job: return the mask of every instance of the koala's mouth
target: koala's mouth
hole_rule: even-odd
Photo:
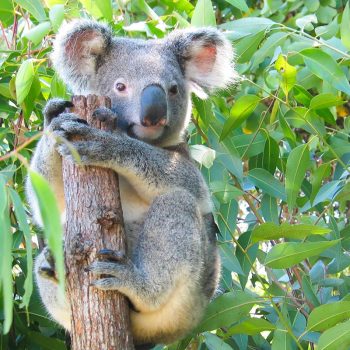
[[[129,126],[128,132],[129,136],[146,141],[154,141],[160,138],[163,134],[166,127],[166,125],[162,126],[158,125],[159,126],[144,126],[137,124],[133,124]]]

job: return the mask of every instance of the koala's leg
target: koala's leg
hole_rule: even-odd
[[[58,282],[56,278],[54,263],[48,248],[44,248],[44,250],[40,253],[36,259],[34,269],[36,280],[41,298],[47,310],[54,320],[69,331],[71,327],[70,318],[70,307],[67,300],[60,297],[58,289]]]
[[[98,279],[92,285],[103,290],[118,290],[129,298],[137,310],[143,312],[151,312],[162,308],[173,296],[178,287],[186,286],[190,288],[198,289],[202,271],[205,247],[205,241],[201,217],[194,197],[185,190],[177,190],[157,197],[153,202],[146,217],[139,240],[135,249],[135,255],[124,263],[111,261],[96,261],[88,268],[94,275],[107,275],[111,276]]]

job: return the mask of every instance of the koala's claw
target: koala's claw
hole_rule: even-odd
[[[47,267],[43,266],[38,269],[38,274],[42,277],[46,279],[51,280],[56,283],[58,283],[58,281],[55,270],[50,267]]]
[[[51,252],[49,248],[45,247],[43,251],[43,254],[45,258],[44,264],[39,267],[38,272],[39,275],[46,279],[52,280],[53,282],[58,283],[58,281],[55,270],[55,262]]]
[[[49,100],[44,109],[43,113],[47,124],[49,124],[54,118],[58,116],[65,111],[66,108],[70,108],[74,106],[72,102],[70,101],[65,100],[61,99],[53,99]]]
[[[117,251],[109,249],[101,249],[97,254],[97,258],[103,260],[108,260],[120,262],[121,261],[125,261],[126,257],[125,253],[121,251]]]
[[[97,108],[93,113],[92,116],[102,122],[112,121],[115,122],[116,120],[116,116],[112,110],[108,108],[104,107],[99,107],[101,108]]]
[[[120,284],[118,279],[116,278],[102,278],[91,283],[90,286],[97,288],[97,289],[106,291],[109,290],[116,290]]]

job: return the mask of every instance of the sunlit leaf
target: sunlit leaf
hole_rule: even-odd
[[[313,256],[318,255],[328,248],[329,248],[338,243],[340,241],[334,241],[308,242],[299,243],[292,242],[284,243],[280,243],[276,245],[268,252],[265,260],[265,264],[271,268],[280,269],[287,268],[292,266],[296,264],[309,257]]]
[[[350,13],[349,2],[347,2],[345,6],[344,11],[342,15],[342,19],[340,28],[340,32],[341,40],[345,47],[349,50],[350,50]]]
[[[30,180],[35,192],[37,198],[44,227],[44,232],[48,242],[48,245],[52,253],[55,260],[55,266],[60,284],[60,286],[63,296],[64,288],[64,276],[65,278],[63,255],[63,248],[62,243],[63,239],[62,226],[60,220],[60,214],[54,193],[49,184],[40,174],[30,170]]]
[[[191,24],[196,27],[211,26],[215,26],[216,24],[215,14],[213,8],[211,0],[198,0],[195,7],[194,11],[192,15]]]
[[[227,326],[231,324],[240,320],[244,316],[246,316],[255,304],[259,303],[259,300],[253,297],[249,294],[242,291],[233,291],[235,292],[226,293],[220,296],[213,301],[208,307],[207,311],[201,324],[198,326],[197,331],[201,332],[204,331],[208,331],[219,328],[223,326]]]
[[[244,122],[251,114],[257,106],[260,100],[259,96],[251,95],[244,95],[237,100],[233,106],[230,112],[230,118],[226,121],[221,134],[220,139],[221,141],[225,139],[231,131],[236,128]]]
[[[27,96],[30,90],[33,81],[35,76],[33,63],[31,59],[27,59],[29,60],[24,61],[21,65],[16,76],[16,90],[17,100],[18,104],[21,104]]]
[[[266,240],[270,240],[282,238],[299,239],[303,239],[310,235],[319,234],[319,235],[329,233],[331,230],[328,228],[321,227],[312,225],[302,224],[293,225],[286,223],[279,226],[273,223],[265,223],[258,226],[253,230],[252,235],[252,242],[256,242]]]
[[[350,319],[349,321],[339,324],[327,330],[323,333],[319,339],[317,350],[339,350],[341,349],[344,350],[349,349],[350,343]]]
[[[323,331],[328,329],[340,322],[341,322],[350,318],[350,301],[338,301],[340,302],[335,302],[323,305],[318,306],[317,308],[313,309],[309,316],[308,323],[307,327],[309,331]]]
[[[278,58],[275,63],[275,67],[276,69],[280,74],[282,78],[281,81],[281,87],[285,94],[287,96],[289,92],[295,84],[296,83],[296,79],[297,69],[293,66],[288,63],[286,58],[281,54]]]
[[[350,84],[341,68],[333,58],[325,52],[315,48],[302,50],[300,53],[304,59],[306,65],[310,70],[314,74],[320,78],[328,82],[332,86],[350,95]]]

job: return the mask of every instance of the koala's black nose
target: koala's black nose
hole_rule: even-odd
[[[166,95],[164,91],[160,86],[156,85],[149,85],[142,91],[141,98],[141,124],[146,127],[155,126],[165,126],[167,119],[167,104]]]

